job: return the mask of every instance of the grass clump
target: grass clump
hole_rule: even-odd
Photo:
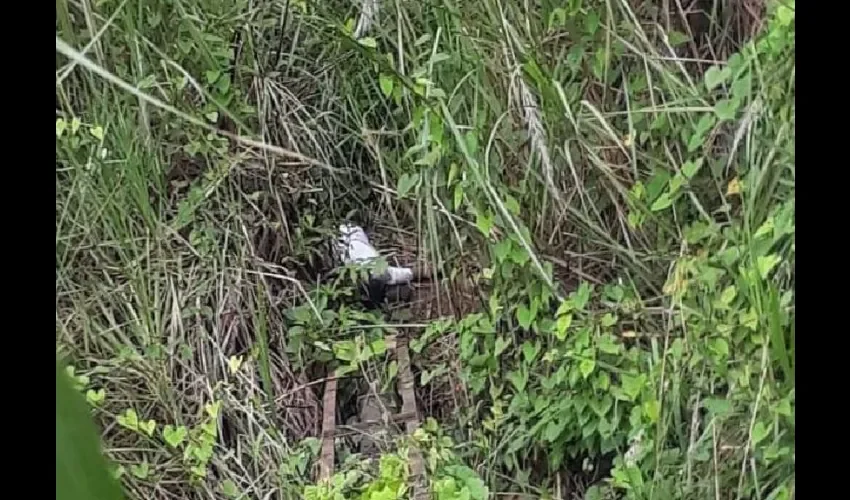
[[[421,436],[434,498],[482,498],[492,494],[547,498],[793,498],[795,494],[795,14],[793,1],[695,2],[691,6],[620,0],[578,0],[522,5],[494,0],[421,2],[255,1],[57,1],[56,239],[57,351],[103,432],[104,450],[130,498],[408,498],[405,447],[386,455],[377,471],[348,462],[329,483],[314,483],[321,411],[320,379],[334,370],[389,387],[398,369],[384,359],[384,337],[410,328],[420,404],[430,419]],[[433,283],[405,312],[363,312],[351,299],[351,280],[330,277],[329,240],[344,219],[359,221],[390,256],[431,276]]]

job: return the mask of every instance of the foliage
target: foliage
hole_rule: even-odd
[[[320,398],[312,381],[331,374],[379,380],[387,390],[399,367],[386,359],[386,336],[410,329],[420,397],[451,396],[439,425],[428,420],[414,438],[426,457],[432,493],[439,499],[482,499],[492,491],[551,497],[567,470],[585,498],[793,498],[795,494],[795,1],[712,4],[704,18],[673,3],[585,0],[524,5],[498,0],[381,5],[369,33],[355,41],[362,6],[336,0],[258,4],[201,0],[68,2],[57,1],[56,234],[57,352],[72,362],[64,372],[101,429],[105,452],[129,496],[197,498],[403,498],[409,494],[405,446],[381,458],[376,469],[355,455],[327,483],[312,483]],[[453,311],[441,318],[412,317],[409,326],[361,309],[355,298],[360,271],[348,267],[331,276],[329,242],[339,221],[353,219],[438,275],[435,304],[416,304],[411,310]]]

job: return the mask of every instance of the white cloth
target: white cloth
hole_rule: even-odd
[[[343,224],[339,227],[340,237],[338,245],[343,261],[347,264],[355,263],[356,264],[367,263],[379,258],[379,253],[371,244],[368,237],[363,229],[359,226]],[[388,266],[386,272],[382,275],[374,278],[385,282],[390,285],[409,283],[413,277],[412,269],[404,267]]]

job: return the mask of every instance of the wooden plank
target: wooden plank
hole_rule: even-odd
[[[336,406],[337,378],[327,379],[323,400],[322,439],[322,445],[320,459],[320,468],[319,479],[324,480],[328,479],[333,475],[334,469],[334,444]]]
[[[398,374],[398,391],[402,399],[402,405],[401,414],[406,416],[405,423],[405,430],[408,436],[412,436],[415,431],[419,426],[419,421],[414,389],[414,379],[412,374],[408,346],[408,336],[400,336],[396,342],[396,355],[399,369]],[[425,470],[420,450],[411,441],[409,455],[412,489],[412,500],[424,500],[428,498],[428,491]]]

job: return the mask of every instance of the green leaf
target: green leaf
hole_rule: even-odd
[[[217,419],[220,412],[221,406],[221,401],[216,401],[212,403],[207,403],[204,408],[206,412],[211,419]]]
[[[495,349],[494,356],[496,357],[500,356],[503,351],[510,345],[511,341],[510,339],[506,340],[502,336],[496,338],[495,345]]]
[[[100,141],[102,141],[104,137],[104,131],[102,127],[98,126],[95,126],[90,129],[90,134]]]
[[[715,338],[710,344],[711,349],[717,354],[728,358],[729,352],[729,347],[728,343],[725,339],[721,338]]]
[[[759,239],[764,237],[768,235],[774,231],[775,224],[775,220],[773,216],[769,216],[765,221],[758,229],[755,233],[753,237],[755,239]]]
[[[371,342],[370,347],[371,350],[374,355],[380,355],[384,354],[387,350],[386,342],[384,338],[380,338]]]
[[[653,400],[645,401],[643,405],[643,411],[651,423],[655,424],[658,420],[660,415],[660,402],[654,399]]]
[[[563,341],[566,337],[567,331],[571,325],[572,319],[572,314],[565,314],[558,317],[557,324],[556,336],[559,340]]]
[[[510,381],[515,388],[517,392],[522,392],[525,388],[527,383],[528,375],[522,370],[516,370],[518,371],[513,371],[508,374],[508,377]]]
[[[579,369],[584,379],[586,379],[593,371],[595,367],[595,361],[591,359],[583,359],[579,365]]]
[[[763,421],[759,421],[754,424],[752,432],[752,441],[753,447],[763,440],[769,435],[770,431],[769,426],[766,426]]]
[[[221,72],[217,70],[208,70],[205,72],[205,76],[208,83],[211,84],[215,83],[220,77],[221,76]]]
[[[525,341],[522,346],[522,352],[526,363],[529,364],[535,359],[540,349],[540,345],[536,343],[534,344],[528,341]]]
[[[139,422],[138,426],[140,430],[144,431],[148,436],[152,436],[155,430],[156,426],[156,422],[152,419],[151,419],[146,422]]]
[[[622,388],[625,394],[633,401],[636,399],[642,390],[646,380],[646,375],[633,376],[628,374],[623,374],[621,380]]]
[[[520,326],[527,331],[530,327],[536,316],[536,309],[527,307],[525,304],[521,304],[516,311],[516,316]]]
[[[169,424],[164,426],[162,433],[164,440],[173,448],[179,447],[185,439],[188,433],[187,427],[183,426],[174,427],[173,425]]]
[[[490,237],[490,232],[493,226],[493,217],[488,213],[483,213],[480,211],[476,213],[476,227],[483,233],[485,237]]]
[[[464,139],[469,155],[473,156],[477,153],[479,146],[478,134],[474,130],[470,130],[465,134]]]
[[[354,342],[350,340],[342,341],[333,343],[333,351],[335,356],[337,360],[349,362],[354,360],[355,356],[355,346]]]
[[[737,291],[734,285],[730,285],[724,289],[721,295],[720,299],[722,304],[726,306],[729,306],[735,298],[737,294]]]
[[[405,173],[401,175],[398,181],[397,189],[397,193],[399,198],[403,198],[409,191],[419,183],[419,174],[417,173],[411,174]]]
[[[546,441],[550,442],[554,442],[560,435],[564,429],[564,426],[553,420],[548,423],[544,431],[543,438]]]
[[[117,500],[124,498],[117,482],[111,476],[100,450],[98,435],[87,406],[80,395],[73,390],[70,381],[57,363],[56,380],[56,500],[88,500],[92,499]]]
[[[123,414],[118,416],[117,420],[120,425],[131,430],[136,431],[139,429],[139,422],[137,412],[131,408],[126,410]]]
[[[577,291],[573,300],[573,305],[576,310],[583,310],[587,304],[589,300],[590,296],[590,285],[586,282],[582,282],[579,286]]]
[[[757,259],[757,266],[760,276],[764,279],[768,278],[769,274],[772,270],[781,260],[776,254],[771,254],[766,256],[759,256]]]
[[[493,250],[496,258],[499,263],[504,262],[509,255],[511,250],[512,241],[508,239],[504,239],[493,245]]]
[[[103,402],[105,398],[105,390],[101,388],[97,390],[89,389],[86,393],[86,399],[88,403],[94,406],[97,406]]]
[[[700,169],[703,163],[703,159],[701,157],[696,161],[688,161],[682,165],[681,169],[684,176],[688,179],[692,179]]]
[[[740,106],[740,101],[737,99],[721,99],[715,103],[714,110],[719,120],[724,121],[733,120],[735,117]]]
[[[224,495],[230,498],[235,498],[239,496],[238,486],[230,479],[225,479],[220,485],[221,490]]]
[[[364,47],[373,48],[373,49],[377,47],[377,43],[375,38],[371,37],[365,37],[358,40],[358,43]]]
[[[704,81],[706,88],[710,91],[723,83],[731,77],[731,69],[727,67],[722,68],[716,65],[709,68],[704,75]]]
[[[62,118],[57,118],[56,123],[56,137],[58,138],[62,136],[67,128],[67,121]]]
[[[730,402],[725,399],[721,399],[711,398],[703,401],[704,408],[712,414],[719,416],[723,416],[728,415],[732,413],[732,406]]]
[[[777,8],[775,14],[778,21],[780,25],[785,27],[789,26],[793,21],[795,17],[795,9],[784,4],[780,3]]]
[[[655,200],[651,206],[650,210],[654,212],[660,211],[665,209],[672,205],[673,200],[668,192],[664,192]]]
[[[144,480],[149,476],[150,472],[149,462],[145,461],[139,464],[134,464],[130,466],[130,471],[136,478]]]
[[[381,74],[379,77],[379,82],[380,88],[382,92],[385,97],[390,97],[393,91],[394,83],[392,76],[385,74]]]
[[[618,354],[620,351],[620,346],[614,341],[613,336],[607,334],[600,337],[597,344],[597,348],[602,352],[608,354]]]
[[[671,30],[668,34],[668,40],[670,45],[675,48],[688,42],[691,38],[687,35],[681,32],[675,30]]]

